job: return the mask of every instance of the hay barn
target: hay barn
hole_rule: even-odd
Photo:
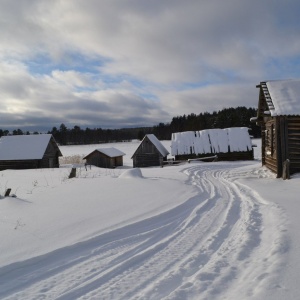
[[[6,136],[2,136],[0,140],[0,170],[11,169],[23,169],[46,168],[59,168],[59,158],[62,154],[55,140],[51,134],[38,134],[36,135],[22,135]]]
[[[123,156],[126,154],[121,151],[113,147],[109,147],[111,148],[100,148],[95,150],[83,158],[86,159],[86,164],[104,168],[114,168],[119,166],[123,166]]]
[[[167,156],[169,153],[167,150],[157,138],[154,134],[147,134],[143,139],[135,152],[132,157],[133,161],[133,167],[141,167],[162,166],[163,162],[167,160]]]

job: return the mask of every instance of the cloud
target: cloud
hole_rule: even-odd
[[[0,113],[3,117],[0,121],[0,127],[25,126],[44,126],[40,118],[47,121],[50,128],[60,122],[72,125],[113,127],[149,125],[169,121],[175,115],[217,110],[229,106],[256,106],[257,98],[256,84],[263,80],[295,77],[299,75],[300,41],[298,37],[300,26],[297,13],[300,9],[300,4],[297,0],[277,1],[251,1],[229,0],[225,2],[214,0],[159,0],[118,0],[110,1],[88,0],[84,1],[76,0],[27,0],[16,2],[5,0],[0,3]]]
[[[155,102],[143,98],[127,90],[120,88],[100,90],[94,90],[95,86],[95,79],[89,74],[83,74],[75,72],[69,72],[53,71],[51,75],[43,75],[35,76],[31,75],[25,67],[18,64],[0,64],[0,94],[3,100],[0,105],[0,112],[3,116],[0,120],[0,128],[8,128],[21,127],[30,128],[36,124],[41,124],[45,127],[45,121],[49,122],[48,129],[63,123],[70,126],[78,125],[90,127],[94,126],[112,128],[142,126],[150,126],[159,122],[166,114]],[[93,90],[88,90],[91,85]]]
[[[221,110],[225,108],[242,106],[251,107],[256,107],[258,103],[258,91],[255,87],[257,85],[253,82],[252,84],[225,84],[206,86],[199,88],[192,89],[181,91],[170,91],[159,94],[162,100],[162,107],[169,110],[170,115],[176,116],[185,114],[211,112]],[[171,100],[172,105],[169,104]]]

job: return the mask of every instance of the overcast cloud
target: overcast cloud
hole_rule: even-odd
[[[240,106],[257,107],[258,92],[255,86],[262,80],[300,78],[300,23],[299,18],[300,2],[296,0],[243,0],[83,0],[0,0],[0,129],[14,129],[47,131],[64,123],[69,129],[76,125],[83,127],[119,128],[156,125],[160,122],[169,123],[174,115],[217,111],[223,108]]]

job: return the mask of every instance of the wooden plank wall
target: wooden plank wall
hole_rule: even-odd
[[[265,128],[262,133],[264,134],[263,139],[262,148],[263,160],[263,164],[264,164],[271,170],[275,173],[278,174],[278,153],[279,155],[278,148],[278,144],[279,146],[278,140],[279,134],[278,136],[279,130],[275,118],[268,120],[268,122],[261,128]]]
[[[12,161],[6,160],[8,161],[0,161],[0,170],[13,169],[33,169],[38,168],[40,160],[20,160]]]
[[[103,168],[112,168],[116,167],[114,158],[111,158],[97,151],[96,151],[92,153],[92,154],[88,156],[86,160],[87,164],[92,165]]]
[[[287,119],[287,134],[288,138],[287,157],[290,161],[290,173],[292,174],[298,172],[300,172],[300,116],[289,116]]]
[[[142,167],[157,166],[161,166],[163,163],[164,158],[157,149],[148,138],[146,135],[146,137],[142,143],[141,143],[136,151],[133,156],[133,167]]]
[[[56,144],[51,140],[50,141],[46,149],[41,162],[39,165],[40,168],[50,168],[49,159],[54,159],[54,163],[53,167],[58,168],[59,166],[58,152],[58,148]]]
[[[135,154],[133,158],[133,167],[143,167],[158,166],[162,165],[163,159],[163,157],[157,153],[152,153],[154,154],[148,153],[137,153],[139,154]]]

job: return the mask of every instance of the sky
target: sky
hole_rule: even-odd
[[[256,107],[258,100],[256,85],[265,80],[300,78],[300,23],[299,18],[300,2],[296,0],[225,0],[84,0],[0,0],[0,129],[12,130],[16,129],[45,132],[64,123],[69,129],[75,126],[94,128],[115,128],[153,126],[161,122],[170,123],[173,117],[186,114],[217,111],[224,108],[241,106]]]

